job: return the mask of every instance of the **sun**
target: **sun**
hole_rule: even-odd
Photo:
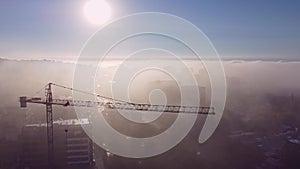
[[[111,15],[111,9],[108,3],[104,0],[90,0],[85,4],[84,9],[84,13],[88,21],[93,24],[97,25],[101,25],[108,21]]]

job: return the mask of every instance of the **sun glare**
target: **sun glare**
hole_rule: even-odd
[[[111,15],[111,9],[108,3],[104,0],[90,0],[85,4],[84,9],[84,13],[88,21],[93,24],[98,25],[105,24],[103,23],[107,22]]]

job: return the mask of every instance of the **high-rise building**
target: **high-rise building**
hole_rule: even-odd
[[[80,125],[88,125],[88,121],[80,120],[67,120],[63,121],[56,121],[54,124],[54,169],[90,169],[94,168],[93,148],[93,144],[92,140],[88,137]],[[21,158],[23,169],[43,169],[48,168],[48,158],[47,135],[47,130],[45,124],[35,124],[24,126],[22,132],[22,158]]]

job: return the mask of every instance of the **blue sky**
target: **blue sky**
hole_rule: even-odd
[[[300,1],[294,0],[185,0],[107,0],[113,11],[112,19],[138,12],[161,12],[173,14],[188,20],[197,26],[208,36],[215,46],[223,59],[260,60],[296,60],[300,61]],[[87,22],[83,15],[83,6],[88,0],[11,0],[0,2],[0,57],[34,59],[56,59],[71,58],[79,54],[80,50],[86,41],[99,27],[94,26]]]

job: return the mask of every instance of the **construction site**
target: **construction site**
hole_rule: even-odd
[[[92,126],[88,119],[67,119],[53,120],[54,106],[69,107],[79,106],[80,107],[91,107],[93,106],[103,108],[109,110],[124,110],[133,111],[156,112],[162,112],[174,114],[183,113],[190,114],[211,115],[215,114],[213,107],[182,106],[176,105],[156,105],[141,103],[133,103],[119,100],[97,94],[91,93],[52,83],[48,83],[44,88],[46,98],[21,96],[19,101],[22,109],[27,108],[31,104],[45,105],[45,113],[46,123],[32,124],[25,124],[22,130],[22,147],[21,166],[25,169],[40,169],[44,168],[53,169],[64,169],[68,168],[73,169],[83,169],[108,168],[108,160],[113,154],[106,149],[99,148],[85,132],[82,126]],[[53,93],[53,86],[63,90],[67,90],[95,96],[100,101],[64,99],[57,99]],[[107,119],[110,123],[114,123],[112,116],[108,115]],[[97,166],[95,159],[98,159]],[[97,155],[94,154],[97,150]]]

